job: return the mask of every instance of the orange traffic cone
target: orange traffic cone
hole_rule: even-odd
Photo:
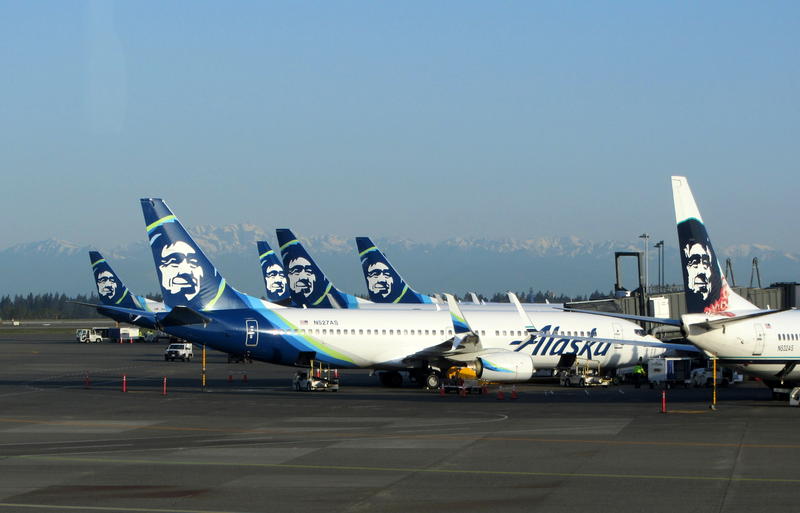
[[[512,391],[510,397],[511,400],[515,400],[519,397],[515,387],[515,386],[516,385],[512,386]]]
[[[498,389],[497,396],[497,400],[504,400],[505,398],[505,396],[501,385]]]
[[[445,396],[445,392],[444,385],[442,384],[440,384],[439,393],[440,396]]]

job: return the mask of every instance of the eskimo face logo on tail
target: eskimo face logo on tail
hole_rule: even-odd
[[[302,295],[308,299],[313,293],[317,278],[316,272],[314,267],[308,259],[301,256],[289,260],[288,265],[288,270],[289,286],[294,293]]]
[[[266,288],[269,292],[277,296],[282,296],[286,291],[287,279],[286,274],[282,267],[276,263],[265,268],[264,272]]]
[[[160,261],[158,265],[162,289],[177,298],[190,302],[197,296],[201,289],[204,271],[198,260],[196,252],[187,242],[178,241],[171,244],[164,245],[160,253]]]
[[[110,301],[116,296],[118,284],[113,273],[107,269],[100,269],[96,276],[96,282],[98,293],[100,297]]]
[[[368,265],[366,273],[369,292],[384,299],[389,298],[392,294],[393,285],[395,280],[391,269],[384,263],[379,261]]]
[[[691,218],[684,221],[678,225],[678,230],[687,305],[687,312],[692,313],[720,313],[728,308],[728,289],[719,267],[718,262],[704,225],[696,219]]]

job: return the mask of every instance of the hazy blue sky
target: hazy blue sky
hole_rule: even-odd
[[[795,225],[800,177],[800,2],[500,2],[443,1],[361,2],[59,2],[0,2],[0,126],[2,185],[0,247],[52,237],[106,247],[145,236],[138,197],[163,196],[187,225],[250,222],[265,227],[288,226],[300,234],[366,235],[433,240],[453,236],[528,238],[545,235],[575,235],[593,240],[634,240],[643,231],[674,242],[669,174],[687,174],[717,244],[759,242],[800,251]]]

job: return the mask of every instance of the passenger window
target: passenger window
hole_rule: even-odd
[[[387,330],[385,329],[383,329],[382,332],[383,335],[386,335],[387,334]]]
[[[449,335],[453,335],[453,331],[454,330],[451,329],[447,330]]]
[[[326,335],[327,333],[327,329],[323,329],[322,332],[323,335]]]
[[[495,336],[499,336],[500,334],[499,330],[496,330],[495,332]]]
[[[408,335],[408,330],[403,330],[403,334],[406,335]]]
[[[336,332],[337,335],[340,335],[341,334],[341,330],[339,329],[337,329]]]

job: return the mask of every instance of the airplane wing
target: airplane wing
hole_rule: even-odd
[[[681,321],[669,318],[662,318],[643,316],[628,314],[587,310],[562,307],[553,307],[568,312],[574,312],[604,316],[612,317],[636,321],[641,321],[680,327],[682,325]]]
[[[423,349],[404,358],[405,363],[422,360],[445,359],[461,362],[472,360],[476,357],[495,350],[485,350],[482,346],[479,336],[470,326],[466,318],[461,310],[455,297],[450,294],[445,294],[452,321],[454,336],[440,343]]]

